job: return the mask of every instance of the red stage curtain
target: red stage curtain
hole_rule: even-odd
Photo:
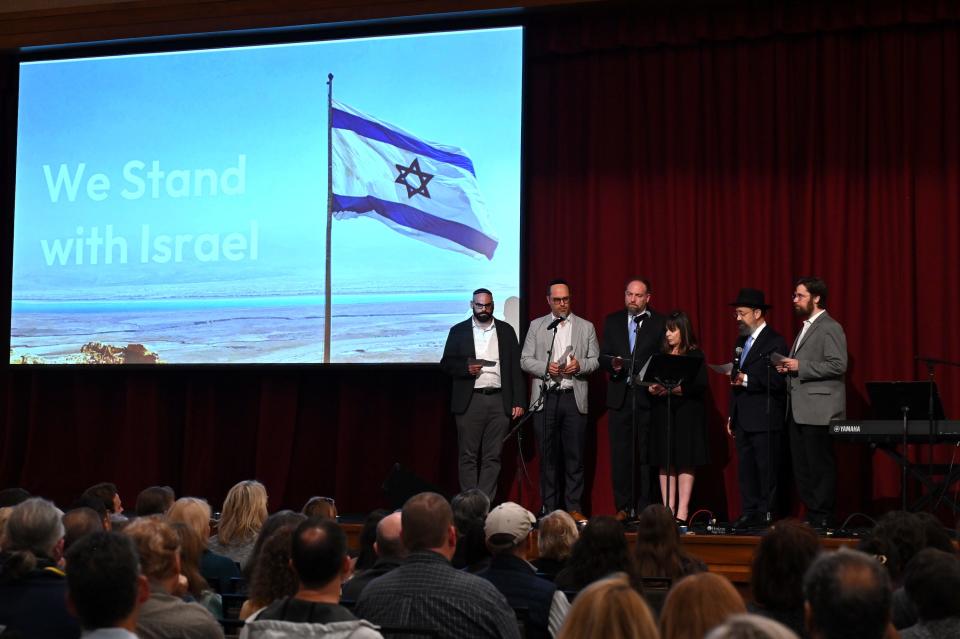
[[[955,4],[907,3],[797,5],[760,11],[730,7],[605,15],[581,12],[539,19],[528,30],[525,263],[529,318],[545,313],[544,284],[555,276],[571,280],[574,311],[600,325],[605,314],[621,306],[624,280],[637,273],[652,279],[654,307],[689,311],[709,361],[728,361],[736,329],[729,303],[742,285],[763,288],[774,306],[769,322],[791,341],[798,326],[792,317],[790,295],[796,276],[818,273],[830,285],[829,311],[846,327],[850,356],[848,413],[865,414],[865,380],[922,377],[912,357],[921,353],[960,361],[960,263],[954,253],[960,239],[960,45]],[[255,476],[268,483],[272,508],[299,507],[310,494],[334,494],[342,511],[366,511],[383,503],[379,485],[395,460],[451,492],[456,492],[456,432],[447,411],[448,385],[438,368],[412,369],[210,369],[141,371],[13,370],[6,372],[0,426],[0,485],[18,484],[66,503],[94,481],[116,480],[129,504],[145,485],[168,482],[181,494],[203,494],[218,503],[233,482]],[[898,469],[861,446],[840,445],[841,513],[880,510],[898,502]],[[722,432],[728,389],[714,378],[710,422],[714,463],[699,473],[692,506],[738,514],[734,448]],[[612,511],[603,380],[599,373],[592,384],[587,506],[595,513]],[[949,416],[959,416],[960,370],[936,370]],[[504,493],[519,499],[514,446],[505,448]],[[524,503],[537,508],[535,457],[527,437],[527,467],[533,483],[522,487]]]

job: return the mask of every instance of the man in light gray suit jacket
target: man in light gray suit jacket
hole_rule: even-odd
[[[540,480],[542,511],[549,512],[562,507],[578,521],[584,520],[581,503],[584,481],[583,449],[587,423],[588,375],[598,368],[599,346],[594,326],[588,321],[573,314],[571,310],[569,286],[564,280],[554,280],[549,284],[547,300],[552,312],[532,321],[525,339],[521,355],[521,368],[534,378],[531,394],[531,405],[537,408],[534,418],[534,431],[538,441],[540,458]],[[561,459],[563,496],[559,495]],[[544,391],[546,395],[542,403],[537,403]]]
[[[789,357],[777,366],[778,371],[787,375],[789,405],[787,414],[789,439],[795,478],[800,496],[807,508],[807,521],[817,528],[829,527],[835,508],[836,467],[832,440],[828,428],[831,420],[845,418],[845,374],[848,362],[846,338],[842,326],[826,312],[827,286],[820,278],[810,277],[798,280],[793,296],[794,310],[804,321],[802,330],[794,341]]]

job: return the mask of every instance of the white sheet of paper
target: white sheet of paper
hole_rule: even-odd
[[[733,363],[726,363],[724,364],[708,364],[709,368],[714,371],[721,374],[729,376],[733,369]]]

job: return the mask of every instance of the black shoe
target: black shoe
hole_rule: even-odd
[[[765,524],[763,515],[756,513],[743,513],[731,526],[736,530],[743,530],[751,528],[760,527]]]

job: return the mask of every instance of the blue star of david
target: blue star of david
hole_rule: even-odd
[[[428,183],[434,176],[421,170],[418,159],[416,157],[408,167],[398,164],[394,164],[400,173],[395,182],[405,186],[407,190],[408,198],[412,198],[415,195],[419,194],[429,198],[431,197],[427,188]],[[415,188],[406,180],[408,175],[413,175],[417,177],[419,181],[419,186]]]

